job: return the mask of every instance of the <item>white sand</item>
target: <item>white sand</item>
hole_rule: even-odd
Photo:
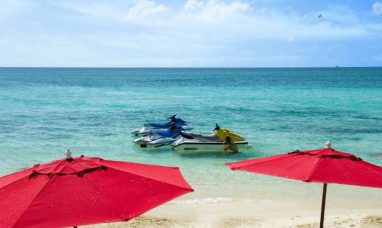
[[[106,224],[96,225],[102,227],[211,227],[215,228],[220,227],[318,227],[320,212],[320,201],[317,205],[305,204],[301,201],[300,202],[286,201],[280,202],[265,200],[261,201],[243,200],[237,200],[239,201],[186,204],[181,204],[169,203],[161,206],[147,213],[140,217],[124,223]],[[366,209],[357,207],[353,208],[334,208],[332,204],[326,211],[325,227],[360,227],[364,228],[369,227],[382,227],[382,208],[374,208]]]

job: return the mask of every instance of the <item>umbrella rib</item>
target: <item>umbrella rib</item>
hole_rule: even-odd
[[[22,176],[22,177],[10,182],[11,183],[7,183],[6,185],[0,187],[1,188],[11,185],[25,178],[30,176],[31,174],[31,172],[26,172],[25,175]],[[15,173],[4,176],[0,177],[1,178],[3,178],[7,176],[13,175]],[[20,172],[22,172],[21,170]]]
[[[56,178],[56,176],[53,176],[53,177],[49,179],[49,180],[38,193],[33,199],[26,209],[20,214],[19,218],[14,221],[16,221],[13,225],[12,227],[16,226],[16,225],[19,221],[21,218],[26,212],[33,203],[41,194],[44,190],[50,183],[52,180]]]
[[[56,165],[55,165],[54,169],[49,173],[56,173],[59,168],[60,168],[61,164],[62,164],[67,161],[64,159],[62,160]]]
[[[382,179],[382,174],[380,173],[379,173],[373,169],[367,166],[365,165],[367,164],[362,164],[364,168],[365,168],[373,173],[375,173],[377,175],[381,176]],[[371,165],[375,166],[376,165],[366,162],[370,165]],[[377,166],[376,166],[376,168],[381,168]]]
[[[311,182],[311,179],[313,175],[314,175],[323,159],[324,158],[319,158],[319,161],[317,162],[312,170],[312,171],[309,176],[302,181],[306,182]]]
[[[363,166],[372,172],[376,174],[381,176],[382,174],[376,171],[370,167],[366,166],[365,165],[367,164],[362,164]],[[382,171],[381,167],[375,165],[368,162],[364,162],[367,163],[369,165],[371,165],[375,167],[376,168],[380,168]]]
[[[80,163],[82,162],[79,162],[76,160],[71,161],[77,164],[83,168],[82,171],[86,170],[86,168]]]

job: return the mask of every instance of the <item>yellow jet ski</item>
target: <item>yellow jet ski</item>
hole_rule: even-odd
[[[224,152],[224,144],[227,137],[230,137],[231,141],[235,143],[239,151],[250,149],[251,145],[241,136],[234,132],[228,129],[222,128],[216,124],[216,126],[213,131],[213,135],[205,135],[193,133],[185,132],[181,132],[181,137],[177,140],[171,144],[173,150],[181,152]],[[225,152],[233,152],[228,150]]]

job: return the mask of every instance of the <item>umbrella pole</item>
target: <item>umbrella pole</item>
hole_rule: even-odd
[[[321,213],[320,224],[320,228],[323,228],[324,226],[324,219],[325,209],[326,197],[327,187],[327,183],[324,183],[323,186],[323,193],[322,198]]]

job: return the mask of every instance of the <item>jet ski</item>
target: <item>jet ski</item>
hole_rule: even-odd
[[[231,140],[235,143],[239,151],[246,149],[250,149],[251,145],[244,138],[232,131],[228,129],[222,128],[216,124],[215,128],[212,135],[205,135],[193,133],[181,132],[181,136],[175,141],[171,144],[173,150],[181,152],[224,152],[224,144],[227,136],[229,136]]]
[[[139,129],[137,129],[131,132],[133,135],[138,136],[146,136],[150,134],[154,129],[169,129],[172,124],[175,123],[176,127],[179,128],[183,129],[184,131],[188,131],[193,129],[187,122],[180,118],[177,118],[176,115],[174,115],[168,118],[167,117],[167,121],[161,122],[145,123],[143,127]]]
[[[150,133],[146,136],[141,137],[133,141],[138,145],[143,148],[150,147],[155,148],[164,146],[169,145],[180,137],[180,134],[183,129],[184,128],[179,128],[174,124],[169,128],[171,129],[152,129]]]

